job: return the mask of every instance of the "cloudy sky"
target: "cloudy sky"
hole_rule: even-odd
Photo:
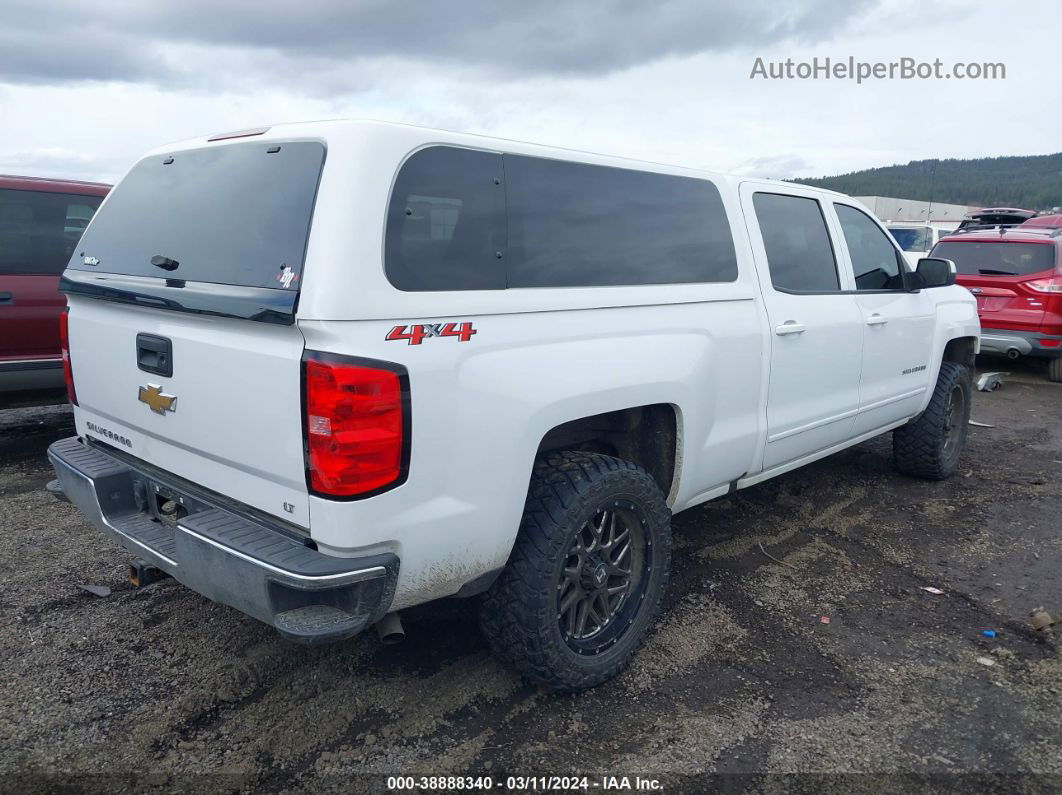
[[[147,148],[175,140],[282,121],[345,117],[377,118],[480,133],[718,170],[778,177],[825,175],[922,158],[1050,153],[1062,149],[1062,103],[1058,103],[1060,17],[1055,3],[1033,0],[1017,5],[923,0],[740,0],[736,2],[607,0],[499,2],[495,0],[304,0],[300,3],[234,0],[2,0],[0,39],[0,172],[114,180]],[[921,61],[1004,62],[1006,80],[771,81],[749,78],[755,61],[809,60],[814,57],[888,62],[908,57]]]

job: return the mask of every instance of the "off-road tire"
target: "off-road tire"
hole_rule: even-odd
[[[670,512],[656,482],[642,469],[629,462],[601,454],[577,452],[555,452],[541,459],[534,468],[519,533],[507,565],[482,600],[480,619],[482,630],[493,652],[529,678],[558,691],[581,691],[609,680],[624,668],[657,617],[670,573],[671,549]],[[628,515],[637,517],[643,541],[649,541],[642,556],[642,594],[637,600],[628,595],[624,614],[610,629],[617,635],[611,646],[587,656],[572,649],[572,636],[565,637],[558,605],[566,566],[570,566],[571,547],[593,518],[611,506],[620,504],[637,508]]]
[[[944,361],[941,365],[936,385],[928,406],[922,414],[893,432],[893,455],[895,467],[904,474],[931,480],[943,480],[955,474],[968,429],[972,392],[972,377],[969,367],[953,362]],[[961,399],[961,404],[954,403]]]
[[[1062,357],[1048,359],[1047,370],[1048,379],[1052,382],[1062,382]]]

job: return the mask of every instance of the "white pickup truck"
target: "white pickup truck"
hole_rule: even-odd
[[[858,202],[834,192],[507,141],[375,122],[344,121],[279,126],[195,140],[154,150],[136,164],[102,204],[65,272],[64,360],[78,434],[49,448],[59,482],[52,485],[138,560],[303,642],[334,641],[375,625],[389,638],[401,633],[398,610],[441,597],[480,595],[482,627],[493,649],[527,675],[558,690],[578,690],[603,682],[626,664],[657,615],[670,571],[670,516],[892,430],[896,466],[906,474],[939,479],[953,474],[964,442],[979,329],[975,303],[946,260],[925,259],[911,270],[890,234]]]

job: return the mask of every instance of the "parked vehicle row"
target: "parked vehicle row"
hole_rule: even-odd
[[[1062,383],[1062,223],[1058,223],[1059,216],[1045,216],[1025,221],[1019,225],[983,228],[968,227],[944,238],[933,248],[931,256],[947,258],[956,264],[958,283],[968,288],[975,296],[981,325],[981,350],[1014,358],[1028,356],[1046,359],[1048,376],[1053,381]]]
[[[562,691],[590,688],[626,665],[656,617],[669,578],[671,514],[766,480],[879,434],[892,432],[895,462],[903,473],[940,480],[954,473],[965,438],[979,328],[975,299],[955,282],[954,263],[923,257],[913,269],[884,226],[858,202],[841,194],[780,182],[741,178],[495,139],[372,122],[329,122],[280,126],[191,141],[149,152],[118,184],[89,225],[60,283],[70,305],[63,319],[66,374],[77,434],[50,447],[60,492],[140,561],[303,642],[336,641],[375,625],[386,635],[400,634],[399,610],[443,596],[482,596],[481,624],[492,649],[530,677]]]
[[[1049,380],[1062,382],[1062,258],[1058,254],[1062,241],[1062,215],[1037,215],[1034,211],[1011,208],[987,208],[968,214],[958,229],[947,231],[926,223],[891,222],[886,225],[911,265],[924,256],[942,257],[955,261],[958,272],[957,281],[976,295],[982,328],[981,345],[982,352],[1016,358],[1024,356],[1046,359]]]

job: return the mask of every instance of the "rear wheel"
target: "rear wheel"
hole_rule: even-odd
[[[1058,358],[1052,358],[1048,360],[1048,367],[1047,371],[1049,380],[1053,382],[1062,382],[1062,357]]]
[[[535,467],[519,535],[507,566],[483,600],[480,624],[493,650],[527,676],[556,690],[577,691],[598,685],[620,672],[645,637],[658,611],[670,570],[670,513],[658,486],[646,472],[626,461],[599,454],[565,452],[551,454]]]
[[[906,474],[927,479],[940,480],[950,477],[957,469],[960,454],[965,443],[970,415],[972,389],[970,368],[954,362],[942,362],[935,389],[929,404],[921,415],[893,432],[893,452],[896,469]]]

